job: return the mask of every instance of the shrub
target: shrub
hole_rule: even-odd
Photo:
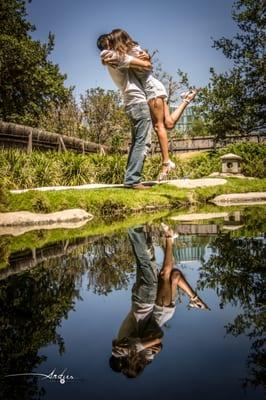
[[[0,149],[0,186],[7,189],[30,188],[38,186],[63,185],[78,185],[95,182],[100,183],[122,183],[123,181],[127,159],[127,155],[107,155],[105,156],[96,154],[90,155],[75,154],[71,152],[57,153],[52,151],[46,152],[34,151],[29,156],[25,151],[18,149]],[[175,162],[177,167],[169,175],[170,179],[186,177],[193,178],[200,178],[214,172],[221,170],[220,156],[230,151],[243,157],[242,170],[245,175],[261,178],[266,177],[266,146],[263,144],[249,143],[241,143],[233,144],[217,151],[205,152],[188,159],[181,159],[176,155],[171,156]],[[158,176],[161,166],[161,155],[154,155],[146,159],[143,177],[146,180],[154,180]]]

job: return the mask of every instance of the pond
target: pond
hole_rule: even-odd
[[[82,234],[78,231],[69,238],[62,232],[58,232],[50,242],[42,231],[35,232],[36,246],[28,239],[32,233],[13,238],[6,236],[1,239],[1,256],[7,263],[0,271],[0,292],[1,322],[0,335],[1,393],[4,400],[63,399],[161,399],[165,396],[182,399],[263,399],[265,384],[265,355],[263,347],[265,343],[264,280],[266,261],[266,208],[262,207],[236,208],[207,216],[198,216],[188,221],[181,214],[144,218],[118,225],[107,223],[101,234]]]

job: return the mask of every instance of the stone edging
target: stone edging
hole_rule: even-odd
[[[4,213],[0,213],[0,226],[6,227],[9,226],[19,226],[48,225],[64,223],[69,222],[75,222],[93,219],[93,215],[88,213],[82,209],[69,209],[67,210],[51,213],[43,214],[39,214],[26,211],[10,212]]]
[[[217,196],[213,199],[210,201],[216,205],[226,206],[226,205],[257,204],[266,204],[266,192],[247,192],[249,193],[244,193],[226,194]]]

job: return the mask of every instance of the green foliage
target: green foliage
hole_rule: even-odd
[[[36,27],[26,20],[27,13],[26,10],[26,0],[21,0],[11,1],[0,0],[0,34],[10,35],[14,36],[18,38],[22,38],[26,36],[29,31],[34,31]]]
[[[234,153],[242,157],[243,161],[241,164],[241,169],[243,174],[247,176],[251,176],[259,178],[263,178],[266,177],[266,148],[265,144],[258,144],[254,143],[242,142],[243,143],[238,143],[230,145],[225,149],[220,150],[219,153],[221,155],[228,153],[226,152]]]
[[[192,158],[186,162],[184,162],[183,172],[184,176],[194,179],[195,178],[200,178],[206,176],[215,171],[219,171],[220,169],[220,164],[219,155],[213,152],[209,152],[211,153],[203,153],[199,155]]]
[[[61,74],[58,66],[52,63],[48,58],[54,46],[54,36],[50,33],[46,44],[42,44],[38,41],[34,41],[28,33],[36,28],[26,20],[26,2],[22,0],[0,0],[0,21],[2,21],[0,35],[0,118],[6,121],[23,123],[32,126],[38,126],[38,122],[41,115],[46,113],[50,103],[63,102],[67,100],[69,95],[69,90],[64,87],[64,83],[66,76]]]
[[[52,102],[49,104],[47,112],[41,116],[37,126],[50,132],[58,133],[69,136],[83,138],[81,139],[88,140],[88,130],[82,122],[83,115],[74,97],[72,88],[70,91],[69,96],[67,100],[68,101]]]
[[[198,112],[196,112],[192,120],[191,125],[187,131],[186,132],[186,136],[191,137],[197,137],[208,136],[210,135],[210,131],[209,131],[206,123],[202,117],[203,116],[198,115]],[[181,135],[181,138],[183,138],[183,135]],[[195,108],[196,107],[193,107],[193,111]]]
[[[122,183],[126,167],[127,155],[97,155],[99,154],[88,155],[76,154],[71,152],[57,153],[50,151],[46,152],[34,151],[29,155],[25,151],[17,149],[0,149],[0,186],[6,189],[19,189],[43,186],[70,185],[79,185],[89,183]],[[205,152],[188,159],[181,159],[177,156],[172,157],[178,167],[169,174],[169,178],[198,178],[206,176],[213,172],[221,171],[220,155],[230,152],[237,154],[243,158],[242,170],[245,175],[260,178],[266,177],[266,146],[262,144],[248,143],[243,143],[231,144],[225,148],[215,152]],[[145,180],[153,180],[157,177],[161,167],[161,161],[160,156],[155,155],[146,159],[143,176]]]
[[[224,308],[228,303],[241,306],[239,315],[235,318],[233,322],[226,325],[226,332],[235,336],[246,334],[252,343],[248,359],[249,373],[247,378],[244,382],[244,386],[251,385],[256,386],[265,385],[265,366],[263,361],[264,357],[265,331],[264,295],[265,281],[266,246],[263,242],[252,238],[243,238],[235,239],[230,237],[230,233],[225,234],[221,234],[212,241],[211,245],[216,252],[209,257],[208,261],[204,261],[200,271],[200,278],[198,282],[199,289],[211,288],[215,288],[220,301],[220,308]]]
[[[69,152],[68,153],[64,153],[60,159],[61,181],[63,185],[69,185],[69,181],[73,185],[79,185],[88,183],[89,177],[93,176],[94,172],[92,169],[88,159],[84,156],[79,154],[77,155],[73,153]]]
[[[34,212],[39,213],[48,213],[52,211],[52,208],[48,198],[44,198],[40,195],[38,196],[39,192],[33,199],[32,204],[32,208]]]
[[[214,41],[213,47],[223,52],[225,56],[233,62],[233,68],[228,72],[220,74],[211,69],[211,81],[208,87],[204,88],[199,96],[199,106],[197,110],[198,114],[204,117],[209,133],[215,135],[218,139],[223,138],[228,134],[247,134],[252,131],[265,126],[265,112],[264,108],[265,100],[265,55],[264,57],[266,35],[265,34],[266,9],[264,0],[249,1],[251,0],[235,0],[233,8],[233,19],[238,24],[239,31],[233,39],[222,38]]]
[[[114,147],[116,143],[123,144],[130,134],[130,124],[123,107],[121,103],[121,99],[119,93],[112,90],[105,90],[99,87],[87,90],[84,96],[81,96],[81,108],[83,117],[83,121],[85,121],[85,125],[88,129],[88,138],[92,141],[101,144],[108,144]]]
[[[8,200],[7,199],[7,194],[3,188],[1,186],[0,189],[0,212],[6,211],[5,210],[5,209],[7,205]]]
[[[112,218],[121,218],[123,219],[128,214],[130,210],[127,208],[123,202],[116,201],[110,200],[112,199],[108,199],[101,205],[100,209],[100,213],[103,217]]]
[[[94,182],[111,183],[118,184],[123,182],[126,165],[127,156],[116,155],[110,156],[104,156],[98,155],[92,157],[93,166],[95,173],[93,181]]]

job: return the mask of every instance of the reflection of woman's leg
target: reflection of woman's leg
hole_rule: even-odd
[[[164,124],[164,99],[159,97],[157,98],[152,99],[148,102],[150,109],[151,115],[153,123],[154,129],[157,135],[162,155],[162,159],[163,163],[164,163],[169,161],[168,142],[167,131]]]
[[[171,285],[172,293],[174,294],[176,290],[177,286],[183,290],[190,298],[196,295],[195,294],[195,293],[189,284],[180,270],[176,269],[172,271],[171,276]]]
[[[156,304],[161,306],[166,305],[170,305],[175,297],[177,286],[181,288],[190,298],[196,295],[195,293],[185,278],[181,271],[177,269],[173,270],[173,255],[172,251],[173,247],[173,231],[166,224],[163,228],[165,233],[165,249],[163,265],[161,270],[159,274],[158,287],[156,300]]]
[[[160,306],[167,306],[171,304],[172,300],[171,276],[173,268],[173,259],[172,250],[173,242],[172,238],[166,238],[165,252],[164,257],[163,265],[161,270],[159,274],[158,285],[157,295],[155,303]]]
[[[177,269],[173,269],[173,261],[172,250],[174,234],[173,230],[167,225],[162,223],[161,225],[164,231],[166,244],[165,249],[165,253],[163,265],[159,275],[158,283],[158,287],[156,299],[155,303],[160,306],[167,306],[172,305],[175,298],[176,291],[177,287],[183,290],[190,299],[189,307],[193,307],[203,309],[210,309],[201,299],[192,288],[187,281],[181,271]]]

